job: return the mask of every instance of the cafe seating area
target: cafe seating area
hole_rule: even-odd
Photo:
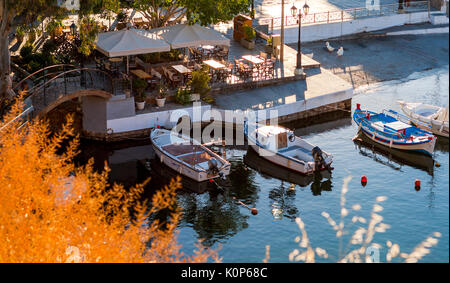
[[[201,70],[202,66],[207,66],[210,78],[210,85],[216,85],[233,84],[269,80],[275,78],[275,67],[276,59],[269,56],[263,52],[257,55],[245,55],[240,58],[229,61],[227,57],[205,56],[200,59],[195,60],[190,56],[186,56],[182,62],[169,62],[165,64],[156,64],[150,68],[142,68],[134,63],[134,56],[130,56],[128,61],[129,73],[130,77],[146,80],[149,86],[149,90],[156,90],[162,82],[170,89],[175,90],[186,85],[192,78],[192,73],[197,70]],[[118,57],[108,58],[104,56],[97,56],[95,59],[96,67],[109,73],[114,77],[123,77],[126,72],[126,66],[127,59],[124,57]],[[190,50],[202,50],[199,48],[190,48]],[[217,49],[220,53],[224,49]]]

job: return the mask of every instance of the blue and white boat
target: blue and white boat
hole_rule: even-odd
[[[306,175],[325,170],[332,171],[331,165],[333,158],[331,154],[321,150],[321,149],[294,135],[293,131],[279,126],[265,125],[266,126],[250,125],[246,121],[244,124],[244,134],[248,141],[248,144],[263,158],[278,165]]]
[[[431,156],[433,153],[436,141],[436,137],[431,133],[411,125],[398,120],[388,111],[384,110],[382,113],[378,113],[366,110],[361,110],[360,104],[357,104],[357,108],[354,112],[353,117],[354,122],[358,125],[359,129],[368,137],[374,141],[387,147],[392,148],[423,153]]]

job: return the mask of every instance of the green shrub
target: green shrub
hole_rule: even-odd
[[[33,54],[33,46],[29,44],[27,44],[23,46],[20,51],[20,55],[24,63],[27,63],[29,61],[29,57]]]
[[[256,33],[254,28],[248,25],[245,25],[243,26],[244,30],[245,38],[250,41],[251,41],[256,37]]]
[[[192,72],[192,77],[191,81],[188,82],[188,84],[191,88],[191,92],[200,94],[201,97],[205,97],[209,92],[211,89],[210,85],[209,87],[210,78],[207,66],[203,66],[202,69],[198,70]]]
[[[178,89],[176,94],[175,97],[175,101],[180,104],[185,105],[189,104],[191,101],[191,90],[187,89]]]
[[[16,29],[16,35],[17,39],[19,42],[23,40],[25,33],[25,31],[23,27],[22,26],[18,26]]]
[[[43,45],[42,49],[42,53],[47,54],[51,54],[56,51],[57,47],[55,40],[49,39],[51,40],[47,40]]]
[[[147,88],[148,84],[145,80],[141,79],[134,79],[133,82],[133,88],[137,94],[135,95],[136,101],[141,102],[145,100],[144,90]]]

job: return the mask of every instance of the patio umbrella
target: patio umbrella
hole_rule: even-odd
[[[230,40],[221,34],[221,33],[209,28],[201,26],[197,24],[192,25],[182,24],[177,25],[169,26],[166,27],[158,28],[149,30],[149,32],[154,33],[163,38],[166,42],[170,44],[172,49],[184,48],[189,47],[196,47],[202,45],[221,45],[230,46]]]
[[[167,43],[157,35],[144,30],[132,29],[123,30],[110,32],[100,33],[97,40],[96,47],[102,53],[109,57],[118,57],[127,56],[127,73],[128,71],[128,56],[150,53],[170,51],[170,45]]]

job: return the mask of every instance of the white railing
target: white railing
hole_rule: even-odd
[[[399,10],[399,4],[392,4],[380,5],[376,7],[371,7],[369,8],[365,7],[323,12],[309,14],[301,18],[302,24],[314,24],[338,22],[363,18],[390,15],[402,12],[407,13],[423,12],[430,11],[430,1],[411,1],[407,7],[405,3],[403,6],[403,10]],[[282,17],[275,17],[273,18],[262,18],[258,19],[259,25],[268,25],[272,30],[281,26],[282,22]],[[284,19],[284,26],[288,27],[298,25],[298,17],[286,16]]]

